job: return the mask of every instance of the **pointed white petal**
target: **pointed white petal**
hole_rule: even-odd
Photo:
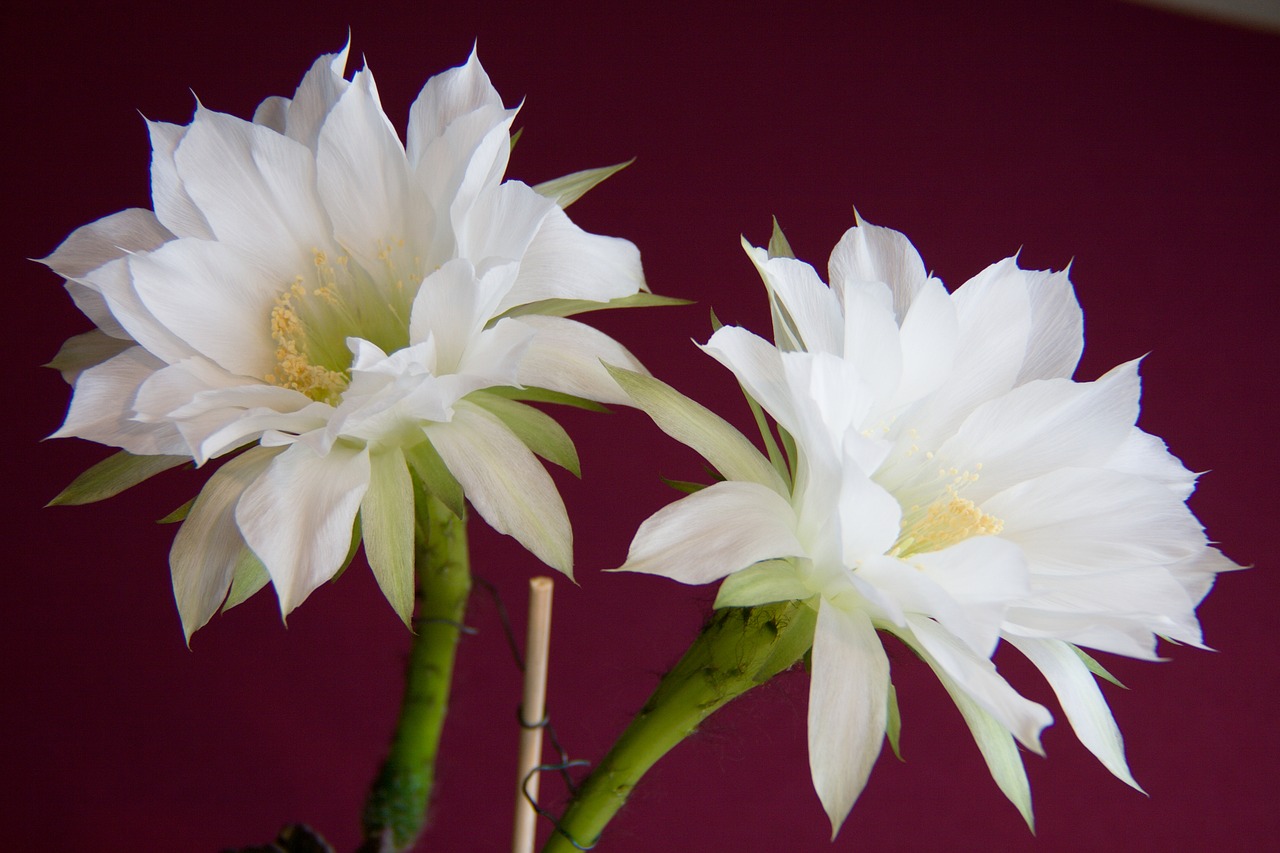
[[[1181,461],[1169,452],[1163,440],[1134,427],[1112,455],[1101,466],[1109,469],[1138,475],[1150,480],[1162,483],[1169,488],[1182,500],[1187,500],[1195,487],[1196,475],[1185,468]]]
[[[370,484],[361,504],[362,537],[368,561],[381,590],[405,624],[410,625],[414,606],[414,498],[412,485],[403,453],[397,446],[370,454]]]
[[[916,295],[927,280],[924,264],[915,248],[904,235],[891,229],[873,225],[859,219],[857,226],[847,231],[833,250],[829,260],[829,273],[833,290],[843,299],[846,289],[859,283],[883,282],[892,290],[895,317],[904,318]]]
[[[203,215],[191,198],[178,171],[175,155],[189,127],[169,123],[147,121],[152,148],[152,154],[150,171],[153,206],[158,219],[173,235],[203,239],[213,239],[214,235]]]
[[[389,248],[430,233],[430,215],[420,191],[409,180],[404,151],[393,128],[382,110],[369,72],[359,72],[330,112],[320,131],[316,160],[318,190],[333,224],[333,236],[367,271],[383,270]]]
[[[552,298],[581,299],[603,302],[633,294],[643,289],[644,279],[638,248],[627,240],[588,233],[574,224],[562,210],[552,205],[521,261],[520,276],[500,307],[500,312],[521,304]]]
[[[702,349],[733,372],[749,394],[784,428],[794,436],[803,430],[792,399],[792,392],[783,365],[782,354],[771,344],[747,330],[733,326],[725,326],[715,332]]]
[[[933,620],[908,613],[906,619],[918,646],[926,652],[934,668],[944,673],[1026,747],[1039,754],[1044,754],[1040,742],[1040,731],[1052,722],[1052,717],[1044,707],[1021,696],[997,672],[991,661],[977,656],[949,632]]]
[[[946,290],[937,279],[929,279],[917,292],[901,324],[899,340],[902,356],[901,380],[896,392],[886,408],[891,410],[916,401],[937,390],[951,374],[958,341],[959,328],[954,306]]]
[[[98,329],[90,331],[67,339],[54,357],[46,366],[58,370],[67,384],[73,384],[83,371],[104,362],[134,345],[132,341],[110,336]]]
[[[289,103],[284,132],[291,138],[313,150],[317,149],[317,139],[322,125],[330,110],[350,84],[343,78],[349,49],[349,41],[340,52],[320,56],[307,72]]]
[[[266,127],[280,134],[285,134],[290,99],[280,96],[269,96],[261,102],[254,112],[252,119],[253,124]]]
[[[553,481],[531,451],[498,419],[481,408],[464,400],[457,402],[452,422],[430,424],[425,428],[428,437],[450,471],[462,485],[467,497],[482,517],[498,532],[510,535],[545,563],[572,577],[572,534],[565,508]]]
[[[151,251],[174,237],[149,210],[133,208],[124,210],[78,228],[61,243],[56,250],[40,261],[65,278],[77,279],[108,262],[130,253]]]
[[[548,217],[555,212],[565,215],[549,200],[522,183],[509,181],[488,188],[460,215],[456,210],[453,217],[458,256],[472,260],[475,266],[483,269],[493,262],[501,263],[520,260],[525,257]],[[529,271],[523,270],[523,263],[520,270],[526,280],[502,295],[506,297],[492,315],[501,313],[513,305],[558,294],[539,295],[531,299],[526,296]],[[553,288],[560,282],[551,282]]]
[[[644,375],[648,371],[625,347],[604,333],[577,321],[565,318],[529,315],[500,321],[499,326],[513,323],[513,328],[530,329],[534,333],[519,362],[518,373],[520,384],[557,391],[601,402],[630,405],[632,401],[605,369],[605,363]]]
[[[263,474],[246,489],[235,510],[236,521],[248,545],[266,566],[280,601],[281,613],[285,616],[305,600],[311,592],[338,572],[350,547],[355,516],[370,482],[369,451],[342,443],[335,444],[327,455],[320,456],[304,445],[296,443],[274,459]]]
[[[964,497],[979,503],[1002,489],[1065,467],[1092,467],[1102,465],[1128,437],[1138,413],[1140,385],[1135,361],[1114,369],[1094,383],[1076,383],[1062,379],[1033,381],[976,408],[956,433],[939,447],[936,455],[971,470],[982,464],[980,480],[965,485]]]
[[[68,290],[81,308],[105,331],[115,337],[132,338],[153,355],[167,362],[173,362],[194,354],[194,350],[185,341],[162,324],[143,303],[135,290],[130,267],[132,260],[146,255],[121,257],[91,271],[74,285],[68,283]],[[98,309],[104,311],[106,323],[97,313]]]
[[[1119,779],[1137,790],[1142,790],[1133,778],[1125,760],[1122,736],[1094,677],[1079,656],[1065,643],[1060,641],[1010,637],[1010,641],[1038,668],[1049,682],[1080,742],[1096,756],[1103,765]]]
[[[176,169],[185,189],[219,242],[233,247],[276,276],[275,289],[280,291],[298,275],[309,275],[314,268],[314,251],[330,249],[330,226],[316,191],[316,162],[309,148],[269,129],[225,114],[199,109],[175,154]]]
[[[256,447],[229,461],[218,469],[203,487],[177,534],[170,553],[170,564],[175,597],[187,642],[195,631],[207,623],[222,604],[231,586],[234,571],[245,543],[235,523],[235,507],[245,489],[263,472],[281,449]]]
[[[134,420],[133,402],[141,385],[165,365],[139,347],[133,347],[82,373],[78,377],[68,414],[62,426],[49,437],[78,437],[127,450],[136,455],[191,455],[186,443],[170,423],[142,423]]]
[[[408,129],[408,149],[411,162],[416,163],[421,157],[425,146],[443,134],[448,126],[461,117],[485,107],[503,109],[502,100],[479,61],[477,53],[474,47],[465,64],[436,75],[429,79],[411,108]]]
[[[889,661],[870,621],[861,611],[846,612],[826,601],[821,601],[814,638],[808,716],[808,753],[813,783],[831,823],[833,840],[866,782],[884,741],[888,710]]]
[[[626,563],[618,570],[663,575],[687,584],[709,583],[760,561],[793,556],[805,556],[803,546],[795,535],[795,517],[789,504],[774,491],[756,483],[724,481],[689,495],[663,508],[641,524],[631,544]]]
[[[773,299],[780,303],[774,306],[777,318],[791,330],[791,336],[807,351],[840,355],[844,348],[845,337],[839,300],[809,264],[787,258],[773,258],[764,262],[762,270]]]
[[[1016,382],[1019,385],[1035,379],[1071,378],[1083,350],[1083,315],[1066,272],[1026,271],[1024,275],[1031,305],[1031,331],[1029,335],[1025,360]]]

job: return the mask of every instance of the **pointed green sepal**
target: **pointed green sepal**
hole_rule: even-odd
[[[645,411],[664,432],[697,451],[727,479],[759,483],[789,497],[789,488],[773,466],[745,436],[721,417],[657,379],[606,364],[606,369],[641,410]]]
[[[163,455],[135,455],[122,450],[101,461],[85,471],[45,506],[88,504],[114,496],[162,472],[191,461],[190,457]]]
[[[772,220],[772,232],[768,245],[767,250],[769,258],[776,258],[780,257],[793,259],[796,257],[775,216]]]
[[[252,550],[246,545],[239,554],[233,572],[233,580],[227,597],[221,609],[224,613],[245,601],[269,583],[270,578],[265,566]]]
[[[522,127],[515,130],[510,137],[509,150],[513,152],[524,131],[524,127]]]
[[[604,405],[589,399],[561,392],[535,387],[494,386],[484,389],[486,393],[510,400],[558,404],[600,413],[610,413],[609,409]]]
[[[429,440],[425,440],[404,451],[405,458],[414,473],[427,491],[437,499],[459,519],[465,519],[465,498],[462,486],[454,476]]]
[[[192,498],[162,518],[157,520],[156,524],[170,524],[183,521],[189,514],[191,509],[195,502],[195,498]]]
[[[896,694],[896,689],[890,680],[887,693],[888,707],[886,730],[886,737],[895,756],[899,761],[903,761],[900,749],[901,720],[899,706]]]
[[[352,537],[349,545],[349,549],[340,567],[330,580],[331,583],[336,582],[347,570],[354,559],[362,540],[362,533],[363,521],[359,512],[357,513],[353,524]]]
[[[660,480],[669,487],[677,491],[687,494],[692,494],[707,488],[707,484],[698,483],[689,481],[677,480],[669,478],[659,475]]]
[[[572,439],[556,420],[540,410],[517,401],[479,391],[468,395],[466,399],[478,405],[498,418],[531,450],[540,457],[569,471],[576,477],[581,478],[580,462]]]
[[[367,559],[380,589],[406,626],[411,626],[414,604],[414,492],[403,452],[399,447],[394,446],[370,454],[370,485],[361,503],[362,534]]]
[[[1082,649],[1072,644],[1067,645],[1076,653],[1091,673],[1100,678],[1123,689],[1129,689],[1121,682],[1095,659]]]
[[[566,208],[600,183],[633,163],[635,158],[610,166],[589,169],[566,175],[562,177],[541,183],[533,187],[536,192],[553,201],[561,208]]]
[[[675,306],[692,304],[691,300],[659,295],[642,290],[633,294],[603,302],[579,299],[547,299],[515,306],[501,315],[498,319],[531,315],[565,317],[602,310],[628,308]]]

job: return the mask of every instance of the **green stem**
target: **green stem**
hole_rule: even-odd
[[[579,788],[542,853],[564,853],[592,847],[648,769],[685,737],[693,733],[706,717],[736,697],[792,666],[810,648],[817,613],[802,602],[786,602],[751,608],[730,608],[718,611],[678,663],[663,677],[654,693],[602,761]]]
[[[423,829],[434,777],[436,755],[446,712],[457,646],[471,584],[465,520],[454,515],[443,503],[426,493],[415,478],[416,529],[415,536],[416,615],[413,620],[414,636],[408,664],[402,708],[388,756],[371,788],[363,817],[365,841],[359,853],[400,853],[411,848]]]

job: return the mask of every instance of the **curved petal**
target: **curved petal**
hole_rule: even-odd
[[[146,209],[130,208],[100,219],[76,229],[48,256],[40,261],[65,278],[78,279],[108,262],[132,253],[152,251],[173,238],[173,234],[158,221],[154,213]]]
[[[1031,306],[1031,326],[1024,363],[1015,383],[1019,385],[1035,379],[1070,378],[1075,369],[1083,350],[1083,316],[1067,272],[1025,271],[1024,275]]]
[[[459,118],[486,107],[503,109],[502,100],[480,62],[475,47],[464,64],[447,70],[430,78],[411,107],[407,134],[409,162],[417,165],[427,145],[444,134],[447,128]]]
[[[1079,740],[1116,777],[1137,790],[1143,791],[1132,776],[1124,756],[1123,740],[1118,727],[1093,675],[1079,656],[1068,644],[1060,641],[1010,637],[1009,641],[1025,655],[1041,672],[1049,682]]]
[[[178,171],[175,154],[189,127],[163,122],[147,121],[152,149],[150,172],[152,201],[156,217],[173,235],[203,239],[214,239],[213,231],[191,198]]]
[[[350,85],[343,77],[350,47],[349,40],[340,52],[320,56],[309,69],[289,102],[284,131],[288,136],[313,150],[317,149],[317,142],[321,127],[330,110]]]
[[[521,259],[520,273],[515,285],[500,306],[499,312],[523,304],[551,298],[580,299],[603,302],[633,294],[644,288],[644,278],[638,249],[628,240],[588,233],[574,224],[562,210],[552,204],[538,231]]]
[[[266,567],[279,598],[283,617],[304,601],[314,589],[334,576],[341,566],[350,547],[354,519],[370,482],[369,451],[342,443],[335,444],[327,455],[319,455],[304,445],[296,443],[272,460],[267,469],[246,489],[235,510],[236,521],[246,542]]]
[[[429,424],[424,431],[449,470],[462,485],[466,496],[484,519],[498,532],[510,535],[545,563],[572,578],[572,533],[563,502],[551,478],[532,452],[498,419],[480,407],[463,400],[456,403],[453,421]]]
[[[917,294],[927,279],[924,264],[915,248],[903,234],[891,229],[870,224],[857,217],[857,226],[846,231],[831,253],[828,265],[832,288],[843,301],[847,289],[855,284],[880,282],[885,284],[892,290],[894,314],[900,321],[905,317]]]
[[[725,326],[715,332],[702,349],[734,373],[749,395],[768,411],[781,426],[794,436],[800,433],[803,427],[796,411],[787,374],[784,369],[782,355],[777,348],[755,334],[737,326]]]
[[[74,436],[125,449],[136,455],[190,455],[186,442],[181,438],[172,423],[143,423],[134,419],[133,403],[140,386],[165,365],[136,345],[79,374],[66,420],[51,438]]]
[[[820,605],[814,637],[808,715],[808,755],[814,785],[832,826],[833,839],[864,787],[884,741],[888,711],[889,661],[870,621],[861,611],[844,611],[824,600]]]
[[[830,288],[822,281],[811,265],[789,258],[769,258],[765,250],[752,248],[744,241],[748,254],[759,270],[769,291],[775,327],[775,340],[795,342],[796,346],[783,348],[840,355],[844,348],[844,332],[840,302]]]
[[[796,518],[789,504],[774,491],[756,483],[724,481],[689,495],[663,508],[641,524],[632,541],[626,563],[617,570],[663,575],[687,584],[709,583],[760,561],[806,554],[795,533]]]
[[[585,324],[568,318],[528,315],[501,321],[499,325],[510,323],[535,332],[519,364],[518,374],[521,385],[550,389],[601,402],[630,405],[631,401],[605,369],[604,363],[645,375],[649,372],[626,348],[609,336]]]

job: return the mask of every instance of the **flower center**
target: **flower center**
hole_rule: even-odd
[[[397,253],[381,242],[379,260],[385,265],[374,277],[343,255],[331,260],[324,251],[313,249],[315,268],[310,276],[297,276],[289,287],[277,297],[270,313],[270,333],[275,347],[276,369],[262,377],[270,384],[296,390],[317,401],[336,406],[350,381],[351,353],[346,342],[349,336],[370,341],[389,354],[409,344],[408,318],[412,301],[421,280],[416,257],[407,276],[400,274]]]
[[[952,480],[945,485],[943,494],[927,505],[914,505],[903,515],[899,537],[888,554],[904,559],[915,554],[941,550],[972,537],[999,534],[1003,529],[1003,521],[986,513],[972,501],[961,496],[960,492],[967,483],[977,480],[979,475],[969,471],[961,473],[953,469],[939,469],[939,476],[952,476]]]

